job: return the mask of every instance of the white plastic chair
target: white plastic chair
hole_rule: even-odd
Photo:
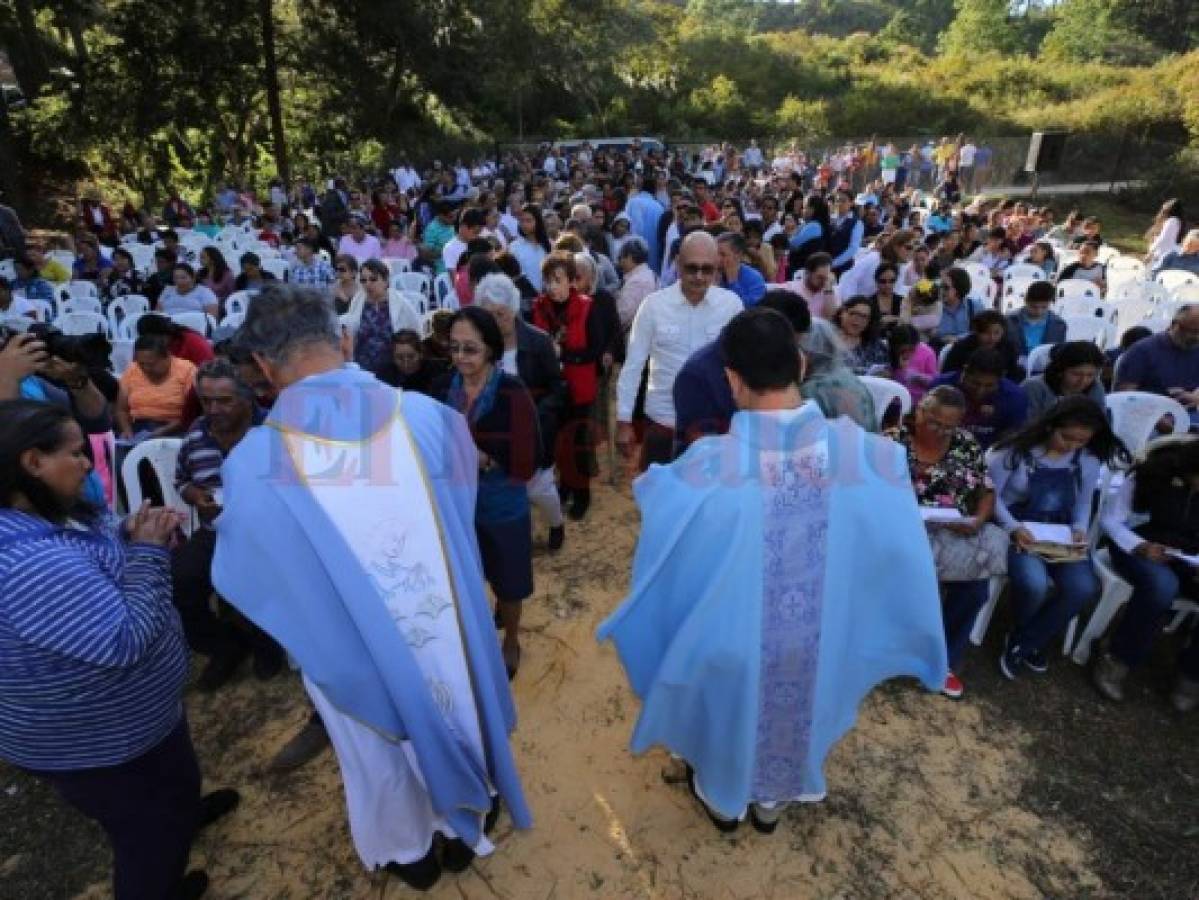
[[[1104,244],[1099,247],[1096,257],[1099,263],[1106,265],[1120,256],[1119,250],[1108,244]]]
[[[884,419],[892,403],[897,400],[900,402],[901,418],[912,410],[912,396],[905,386],[893,380],[874,376],[858,376],[861,382],[870,393],[874,403],[876,416],[876,424],[881,428]]]
[[[1176,400],[1156,394],[1137,391],[1118,391],[1107,395],[1105,401],[1110,417],[1113,430],[1132,453],[1138,453],[1156,434],[1156,426],[1166,415],[1170,416],[1173,422],[1173,433],[1177,435],[1184,434],[1190,429],[1190,419],[1188,411]]]
[[[422,315],[421,330],[422,339],[426,339],[432,336],[433,330],[432,324],[435,316],[438,310],[432,309]]]
[[[1131,280],[1139,280],[1143,278],[1145,273],[1145,266],[1142,261],[1130,256],[1117,256],[1106,263],[1106,279],[1109,285],[1109,294],[1111,286]]]
[[[219,327],[224,328],[239,328],[244,322],[245,316],[245,312],[230,312],[219,322]]]
[[[1058,281],[1056,295],[1059,303],[1066,300],[1078,297],[1090,298],[1096,300],[1102,299],[1099,286],[1092,282],[1084,279],[1072,279]]]
[[[442,273],[434,280],[433,293],[438,307],[457,310],[460,305],[450,277],[447,273]]]
[[[48,323],[53,321],[56,317],[55,305],[50,301],[26,298],[25,301],[34,312],[37,321],[43,323]]]
[[[1199,277],[1190,272],[1179,270],[1163,270],[1158,273],[1155,280],[1169,291],[1180,286],[1190,284],[1199,284]]]
[[[94,312],[68,312],[58,316],[53,323],[59,330],[68,335],[84,335],[98,333],[109,335],[109,325],[107,320],[102,314]]]
[[[1026,362],[1027,373],[1030,377],[1044,372],[1049,362],[1052,351],[1056,345],[1050,344],[1041,344],[1032,350],[1028,355]]]
[[[59,315],[83,312],[93,312],[99,314],[103,312],[99,299],[95,298],[72,298],[61,301],[59,305]]]
[[[137,340],[138,334],[137,324],[141,317],[148,313],[140,313],[134,312],[124,317],[112,331],[114,339],[133,342]]]
[[[423,272],[408,272],[393,273],[391,277],[391,288],[403,292],[416,292],[431,298],[433,294],[433,286],[427,274]]]
[[[388,269],[389,277],[394,280],[395,276],[402,273],[411,271],[411,264],[409,260],[400,258],[383,258],[381,260]]]
[[[0,276],[10,281],[15,280],[16,276],[15,263],[10,259],[0,260]]]
[[[949,354],[952,349],[953,345],[952,343],[946,343],[941,349],[938,354],[938,371],[944,371],[944,366]]]
[[[996,293],[996,286],[987,267],[978,262],[962,261],[955,265],[967,272],[970,277],[971,283],[970,297],[988,302],[993,301]]]
[[[1033,283],[1044,281],[1043,277],[1031,278],[1017,277],[1006,281],[1003,288],[1002,311],[1006,314],[1017,311],[1023,305],[1026,293]]]
[[[44,255],[46,259],[58,262],[69,271],[72,270],[76,259],[75,255],[69,251],[63,250],[51,250]]]
[[[398,293],[422,316],[426,313],[435,308],[432,298],[427,295],[418,292],[403,290],[398,290]]]
[[[138,468],[142,460],[148,460],[160,485],[165,506],[178,509],[186,514],[190,523],[192,510],[183,500],[175,488],[175,471],[178,454],[183,440],[176,438],[146,439],[131,448],[121,464],[120,477],[124,487],[129,510],[136,511],[144,500],[138,475]]]
[[[1102,349],[1107,346],[1109,329],[1107,324],[1104,320],[1093,315],[1086,315],[1082,316],[1063,316],[1067,326],[1066,341],[1091,341]]]
[[[1040,266],[1030,263],[1014,263],[1007,268],[1003,274],[1005,285],[1012,280],[1017,278],[1028,279],[1035,281],[1045,280],[1045,275],[1044,271]]]
[[[1055,306],[1055,310],[1061,317],[1078,316],[1089,316],[1093,317],[1100,316],[1107,312],[1107,305],[1101,300],[1095,297],[1078,295],[1059,299]]]
[[[287,281],[290,268],[286,260],[278,257],[272,258],[267,258],[263,257],[261,260],[261,267],[264,272],[268,272],[275,276],[279,281]]]
[[[1178,286],[1170,290],[1171,300],[1176,303],[1189,303],[1187,304],[1199,303],[1199,282],[1195,283],[1189,283]]]
[[[215,318],[207,313],[196,311],[188,311],[171,314],[170,319],[177,324],[182,325],[208,338],[217,325]]]
[[[89,281],[79,280],[72,280],[67,286],[67,290],[71,298],[76,299],[99,299],[99,293],[95,284]]]
[[[150,301],[145,296],[132,294],[112,299],[108,305],[107,312],[112,332],[117,335],[120,323],[131,315],[141,315],[150,311]]]
[[[111,341],[110,363],[113,373],[119,378],[132,363],[134,354],[134,340],[120,338]]]
[[[249,302],[258,291],[238,291],[231,294],[226,298],[224,306],[227,315],[238,313],[244,316],[248,308]]]
[[[21,333],[26,332],[31,325],[34,324],[34,320],[27,316],[11,314],[7,314],[0,317],[0,326]]]

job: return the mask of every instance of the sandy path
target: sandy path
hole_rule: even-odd
[[[569,525],[566,549],[554,558],[538,550],[536,595],[527,608],[528,638],[515,694],[521,718],[514,746],[536,820],[534,831],[517,833],[501,818],[497,852],[461,876],[447,875],[429,895],[434,898],[656,898],[1013,897],[1072,896],[1102,888],[1086,867],[1087,846],[1017,806],[1028,740],[1010,727],[988,725],[986,707],[968,699],[957,703],[926,694],[911,683],[890,683],[867,698],[858,725],[831,755],[826,767],[831,797],[826,803],[789,810],[774,836],[761,836],[745,825],[732,837],[718,835],[681,786],[663,783],[662,772],[671,765],[662,751],[634,759],[625,749],[637,709],[610,646],[596,645],[593,629],[624,595],[638,518],[625,484],[619,493],[601,486],[588,521]],[[249,677],[212,698],[190,693],[187,701],[208,786],[237,785],[244,794],[240,811],[202,836],[192,861],[208,868],[212,898],[394,898],[414,895],[400,881],[364,872],[350,844],[336,762],[329,752],[291,776],[265,776],[260,769],[308,715],[297,678],[293,675],[262,685]],[[96,884],[83,895],[90,898],[108,897],[107,886]]]

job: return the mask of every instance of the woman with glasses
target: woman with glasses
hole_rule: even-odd
[[[537,469],[539,442],[537,409],[520,379],[503,371],[504,339],[494,316],[480,307],[468,307],[455,313],[450,330],[450,350],[454,370],[435,385],[434,396],[466,417],[478,451],[478,481],[475,525],[483,571],[498,601],[497,620],[504,633],[502,653],[509,678],[515,678],[521,659],[519,636],[522,602],[533,593],[531,521],[527,484]]]
[[[386,265],[378,259],[369,259],[359,267],[359,282],[362,288],[353,298],[349,310],[342,318],[342,326],[348,330],[353,346],[352,358],[360,367],[377,375],[386,370],[392,360],[392,335],[403,329],[420,332],[421,322],[419,313],[400,293],[389,288],[389,273]]]
[[[335,280],[331,288],[331,293],[336,313],[340,316],[344,315],[349,311],[352,300],[358,292],[358,262],[354,257],[347,254],[336,255],[335,264]]]
[[[851,268],[841,279],[841,292],[843,296],[871,295],[875,289],[874,277],[877,270],[883,262],[889,262],[899,266],[906,264],[915,248],[915,235],[910,230],[902,229],[884,239],[872,249],[858,257]]]
[[[870,297],[870,301],[883,327],[892,325],[900,320],[903,298],[897,291],[899,276],[899,267],[893,262],[880,262],[874,276],[875,290]]]
[[[880,318],[869,297],[857,296],[847,301],[834,313],[832,321],[844,346],[846,365],[857,375],[867,374],[876,367],[886,367],[889,361],[886,343],[881,337]]]
[[[989,523],[994,507],[994,490],[982,450],[971,434],[961,427],[966,408],[965,398],[957,388],[940,385],[929,391],[916,409],[912,423],[890,433],[906,450],[911,479],[920,507],[935,508],[944,519],[935,522],[926,513],[926,523],[942,590],[944,625],[950,671],[941,693],[954,699],[963,694],[963,683],[955,673],[960,665],[977,615],[988,599],[989,577],[1006,573],[1008,538],[1004,532]]]

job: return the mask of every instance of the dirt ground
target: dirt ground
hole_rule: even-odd
[[[625,749],[638,710],[612,650],[595,642],[595,626],[624,596],[638,520],[626,482],[617,490],[599,485],[592,514],[583,524],[569,523],[566,548],[551,558],[538,525],[537,591],[529,603],[523,667],[514,687],[521,720],[513,743],[537,825],[531,832],[515,832],[505,816],[497,829],[497,852],[460,876],[446,875],[429,897],[570,900],[574,898],[996,898],[1093,897],[1182,898],[1199,896],[1199,765],[1195,750],[1199,716],[1179,720],[1166,705],[1171,644],[1165,641],[1152,670],[1136,675],[1131,700],[1118,708],[1100,702],[1077,667],[1056,657],[1049,676],[1008,684],[994,667],[1003,614],[963,672],[968,695],[956,703],[901,681],[882,686],[864,702],[858,724],[826,762],[830,796],[825,803],[790,809],[774,836],[762,836],[745,825],[733,836],[718,835],[682,787],[663,780],[672,763],[662,751],[635,758]],[[208,869],[211,898],[396,898],[413,895],[400,881],[363,871],[350,842],[336,762],[330,751],[290,776],[267,776],[263,766],[306,719],[307,707],[294,672],[264,685],[247,673],[214,697],[191,692],[186,700],[208,787],[235,786],[244,794],[240,809],[199,838],[192,864]],[[9,900],[109,897],[109,860],[101,834],[34,781],[0,766],[0,897]]]

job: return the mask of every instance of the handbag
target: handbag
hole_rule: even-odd
[[[962,534],[943,527],[929,527],[928,532],[938,579],[942,582],[958,582],[982,580],[999,575],[1006,575],[1009,543],[1009,537],[1003,529],[991,523],[986,523],[973,535]]]

